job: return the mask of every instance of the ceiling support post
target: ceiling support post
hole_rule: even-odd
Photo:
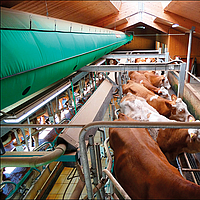
[[[178,89],[177,96],[182,99],[183,97],[184,89],[185,79],[186,69],[185,71],[186,65],[186,63],[181,63],[180,66],[179,78]]]
[[[194,32],[195,28],[193,25],[190,31],[189,38],[188,48],[187,57],[186,75],[186,79],[185,77],[186,82],[188,82],[188,73],[187,73],[189,70],[190,60],[191,52],[192,38],[193,30]]]

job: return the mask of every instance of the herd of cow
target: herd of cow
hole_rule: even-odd
[[[178,169],[171,165],[169,162],[174,160],[176,156],[183,152],[193,153],[200,152],[200,129],[176,129],[162,128],[154,130],[154,136],[150,135],[150,130],[146,128],[110,128],[109,133],[109,137],[110,145],[114,152],[114,172],[118,181],[125,190],[131,199],[190,199],[200,199],[200,186],[187,180],[179,173]],[[189,122],[196,120],[189,112],[185,103],[174,94],[170,95],[168,91],[170,85],[165,75],[158,75],[154,72],[144,71],[131,71],[129,75],[130,80],[122,86],[124,96],[121,100],[120,105],[121,112],[118,116],[117,121],[156,121],[163,122],[174,121]]]

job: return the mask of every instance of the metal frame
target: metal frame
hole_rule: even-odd
[[[162,63],[131,63],[127,64],[111,65],[92,65],[81,68],[81,71],[86,72],[97,72],[95,71],[102,72],[120,72],[118,73],[129,71],[150,71],[148,70],[157,71],[180,71],[179,77],[178,92],[178,97],[183,98],[184,87],[185,83],[186,65],[187,64],[179,60],[171,60],[173,61]],[[130,55],[123,55],[119,54],[118,57],[118,58],[122,58],[122,56],[129,58]],[[180,64],[171,64],[175,62],[175,63],[179,62]],[[121,84],[120,82],[119,85]]]
[[[45,128],[43,127],[66,128],[72,127],[75,128],[79,128],[81,127],[82,129],[80,133],[79,138],[80,151],[83,168],[88,196],[89,199],[93,199],[93,193],[91,180],[89,166],[87,154],[87,150],[85,140],[86,133],[92,128],[96,128],[100,127],[105,128],[115,127],[122,128],[147,128],[145,127],[152,128],[200,128],[200,122],[148,122],[142,122],[144,121],[137,122],[133,122],[107,121],[95,121],[97,122],[92,122],[88,124],[78,124],[74,125],[64,124],[46,125],[30,124],[31,125],[25,124],[18,124],[6,125],[2,125],[3,127],[22,128],[33,128],[40,127]],[[31,153],[29,152],[23,152],[23,158],[27,153]],[[3,155],[1,159],[3,160]],[[22,158],[18,158],[19,160]],[[12,160],[12,156],[11,159],[9,160]]]

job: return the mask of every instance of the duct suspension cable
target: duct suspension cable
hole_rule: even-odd
[[[48,7],[46,0],[45,0],[46,10],[46,14],[48,18],[48,9],[47,5]]]

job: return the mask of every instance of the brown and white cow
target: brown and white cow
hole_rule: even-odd
[[[159,114],[156,109],[155,109],[150,105],[148,104],[144,98],[140,97],[137,96],[131,93],[127,93],[121,100],[120,104],[120,108],[121,112],[125,114],[127,116],[132,118],[133,119],[143,121],[148,121],[152,122],[163,121],[163,122],[170,121],[170,122],[175,120],[170,120],[164,116]]]
[[[158,145],[151,137],[146,129],[142,128],[109,128],[109,135],[110,145],[114,152],[114,170],[116,178],[121,185],[127,193],[132,199],[200,199],[200,186],[193,183],[183,178],[180,174],[177,169],[170,164],[160,149]],[[135,121],[123,114],[119,114],[119,119],[116,121]]]
[[[179,154],[184,152],[191,153],[195,153],[200,152],[200,129],[159,129],[158,134],[157,141],[159,146],[163,152],[166,156],[169,161],[173,161]]]
[[[157,94],[159,94],[160,88],[156,87],[153,85],[151,83],[145,76],[145,75],[140,73],[136,71],[130,71],[129,74],[130,80],[137,82],[135,83],[139,83],[141,84],[148,89],[153,92]]]
[[[143,73],[144,75],[150,83],[156,87],[160,87],[163,86],[168,89],[170,89],[171,85],[170,85],[166,75],[158,75],[154,73],[156,72],[152,71],[146,71]]]
[[[127,84],[122,85],[123,93],[126,94],[129,92],[137,96],[144,98],[147,102],[150,105],[154,108],[159,112],[159,114],[163,115],[168,118],[172,120],[181,121],[195,121],[194,117],[190,114],[185,103],[179,98],[176,97],[176,95],[171,95],[171,101],[163,98],[155,94],[151,91],[146,88],[142,85],[135,82],[131,80],[129,80],[128,79]]]
[[[169,118],[171,114],[172,105],[175,105],[175,101],[171,101],[158,96],[159,95],[157,95],[143,86],[143,85],[137,83],[131,80],[129,80],[128,79],[127,84],[122,85],[123,93],[126,94],[129,92],[137,96],[144,98],[147,102],[149,104],[159,112],[160,114],[165,116]],[[174,99],[173,97],[172,99]]]

